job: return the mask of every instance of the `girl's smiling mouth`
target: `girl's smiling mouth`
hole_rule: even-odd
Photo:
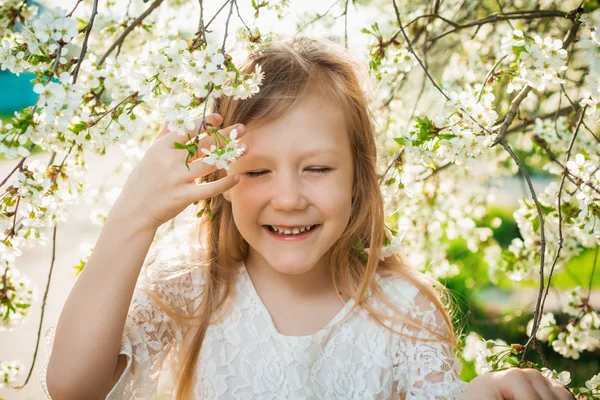
[[[310,236],[322,225],[317,224],[315,225],[306,225],[308,226],[292,229],[283,229],[280,227],[275,227],[271,225],[263,225],[263,227],[271,237],[280,240],[291,241],[295,241],[302,240]]]

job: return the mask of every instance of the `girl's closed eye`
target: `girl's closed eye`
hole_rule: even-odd
[[[322,168],[309,168],[306,170],[313,172],[321,174],[323,174],[332,170],[332,168],[324,167]],[[250,177],[256,177],[264,175],[264,174],[269,171],[250,171],[252,172],[247,172],[246,175]]]

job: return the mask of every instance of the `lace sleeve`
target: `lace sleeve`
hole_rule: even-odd
[[[460,361],[453,356],[452,346],[448,343],[437,340],[431,341],[426,339],[435,339],[434,335],[425,330],[404,326],[403,331],[410,336],[415,336],[426,340],[413,339],[400,336],[394,362],[394,379],[397,386],[397,393],[400,393],[400,399],[464,399],[464,389],[465,383],[459,377],[462,366]],[[414,319],[435,330],[440,329],[445,329],[446,325],[442,315],[432,302],[424,295],[420,291],[414,299],[414,306],[410,308],[410,313]]]
[[[121,343],[120,354],[127,355],[127,365],[117,384],[113,388],[106,398],[107,400],[134,399],[146,399],[155,398],[163,362],[169,353],[175,340],[181,341],[184,333],[181,327],[176,324],[142,288],[151,287],[164,303],[181,312],[189,312],[194,308],[198,306],[202,292],[200,275],[199,271],[191,271],[171,279],[149,283],[142,273],[136,287],[128,312]],[[49,400],[46,382],[46,372],[54,338],[55,325],[47,330],[45,336],[47,357],[46,362],[39,375],[38,380]]]

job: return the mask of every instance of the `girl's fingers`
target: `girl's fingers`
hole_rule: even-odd
[[[560,400],[573,399],[572,394],[562,386],[552,381],[541,374],[538,370],[526,368],[522,370],[532,385],[543,399],[556,400]]]
[[[189,186],[190,203],[206,199],[212,197],[214,197],[232,188],[239,182],[234,179],[238,176],[236,175],[229,175],[225,177],[216,181],[192,185]]]
[[[553,391],[550,387],[550,382],[545,377],[540,374],[541,379],[529,377],[531,384],[536,391],[542,399],[555,400],[561,399],[558,397],[556,397]]]
[[[499,388],[504,399],[509,400],[543,400],[543,399],[534,388],[522,369],[512,368],[507,370],[502,374],[499,375],[501,380]]]
[[[155,137],[152,142],[153,143],[160,139],[162,137],[167,133],[168,133],[168,121],[165,121],[162,128],[159,132]]]
[[[196,134],[202,125],[202,118],[198,118],[193,121],[193,126],[189,129],[185,129],[185,134],[181,135],[176,132],[168,130],[168,120],[166,126],[166,132],[162,134],[165,136],[168,141],[168,143],[172,146],[174,142],[178,142],[184,144],[190,140],[190,138],[194,138]],[[219,126],[222,122],[222,117],[218,114],[215,113],[211,114],[207,114],[205,119],[206,123],[204,127],[199,131],[204,133],[206,129],[206,125]],[[162,133],[165,129],[163,127]]]

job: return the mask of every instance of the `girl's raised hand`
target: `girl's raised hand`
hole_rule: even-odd
[[[113,208],[119,207],[120,215],[126,215],[135,218],[145,226],[152,228],[156,228],[175,217],[192,203],[215,196],[233,187],[238,182],[233,174],[209,183],[197,184],[195,180],[215,171],[217,166],[204,163],[200,158],[205,155],[199,149],[204,148],[209,149],[216,142],[211,135],[206,136],[198,141],[198,157],[188,159],[189,171],[185,164],[187,151],[175,148],[174,142],[184,144],[189,141],[188,135],[183,136],[169,130],[166,123],[140,162],[132,172],[126,182],[122,192]],[[233,129],[237,129],[239,138],[245,134],[245,126],[237,124],[218,131],[222,135],[228,138]],[[222,121],[222,117],[217,114],[206,115],[206,123],[217,127]],[[197,119],[194,129],[187,131],[193,139],[201,123],[201,119]]]
[[[465,391],[466,399],[469,400],[497,400],[573,400],[574,396],[566,389],[562,386],[549,380],[537,370],[528,368],[524,369],[514,368],[510,368],[506,370],[487,373],[479,376],[467,384]]]

